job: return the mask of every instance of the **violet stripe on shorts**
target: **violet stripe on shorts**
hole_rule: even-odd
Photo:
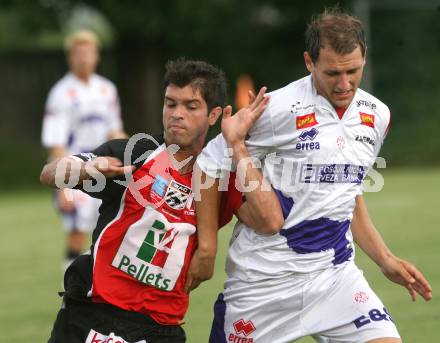
[[[217,300],[214,305],[214,317],[212,325],[209,339],[209,343],[227,343],[226,337],[224,329],[224,324],[226,308],[226,304],[224,301],[224,294],[220,293]]]
[[[330,249],[334,249],[335,255],[333,262],[336,265],[348,261],[352,254],[353,250],[349,246],[349,242],[345,236],[350,224],[350,220],[338,221],[332,220],[328,218],[319,218],[312,220],[305,220],[290,228],[281,230],[280,233],[282,236],[286,237],[288,246],[297,253],[303,254],[322,251]]]

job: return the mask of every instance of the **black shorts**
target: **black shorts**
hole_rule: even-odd
[[[123,310],[109,304],[103,304],[88,302],[81,302],[66,298],[58,314],[48,343],[114,343],[118,342],[123,343],[133,343],[137,342],[156,343],[182,343],[186,341],[185,331],[178,325],[163,325],[159,324],[152,319],[144,315],[137,313]]]

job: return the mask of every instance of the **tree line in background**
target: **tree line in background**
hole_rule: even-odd
[[[0,4],[0,71],[4,81],[0,88],[0,101],[2,105],[0,135],[2,160],[9,159],[11,168],[0,172],[0,183],[6,187],[15,187],[19,184],[36,184],[39,169],[44,160],[44,153],[38,143],[45,98],[50,87],[66,70],[62,48],[62,35],[75,27],[72,13],[76,13],[76,25],[98,30],[105,44],[100,72],[112,79],[118,86],[127,131],[131,133],[161,130],[162,78],[166,61],[181,56],[207,60],[225,69],[229,82],[229,98],[232,103],[236,77],[243,73],[251,74],[257,87],[267,85],[271,90],[280,87],[306,74],[302,56],[304,45],[303,33],[311,14],[320,12],[331,2],[322,0],[311,2],[242,0],[130,1],[106,0],[83,1],[63,0],[18,1],[3,0]],[[370,37],[368,68],[371,68],[373,93],[391,107],[393,126],[381,155],[387,159],[389,166],[439,164],[440,141],[437,137],[437,130],[440,126],[440,115],[436,100],[440,90],[436,75],[440,75],[440,8],[434,6],[421,8],[375,7],[372,0],[369,8],[370,26]],[[10,180],[12,169],[27,160],[28,167],[21,176],[15,171],[16,180]],[[357,1],[338,1],[340,8],[352,9]]]

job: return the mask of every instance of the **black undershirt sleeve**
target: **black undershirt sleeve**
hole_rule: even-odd
[[[119,159],[125,165],[135,165],[137,168],[143,165],[143,164],[150,154],[163,143],[163,135],[152,135],[154,140],[144,138],[136,141],[134,145],[127,150],[127,161],[125,161],[124,156],[128,145],[132,143],[127,139],[119,139],[111,140],[103,144],[90,153],[73,155],[87,162],[92,159],[100,156],[115,157]],[[76,188],[81,190],[91,196],[100,199],[110,201],[119,201],[126,187],[125,183],[126,179],[126,175],[120,175],[115,177],[106,179],[103,186],[98,187],[98,191],[96,190],[97,180],[95,179],[91,179],[91,187],[85,187],[86,183],[79,184]]]

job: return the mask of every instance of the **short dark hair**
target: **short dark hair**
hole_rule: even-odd
[[[313,16],[306,30],[305,37],[306,50],[314,63],[318,60],[320,51],[327,43],[336,53],[343,54],[347,54],[352,52],[359,46],[363,56],[365,56],[366,46],[366,41],[364,29],[360,20],[350,14],[343,12],[337,7],[327,9],[321,14]]]
[[[164,90],[168,85],[172,84],[182,88],[188,85],[192,86],[194,90],[199,90],[208,107],[208,111],[210,111],[215,107],[219,106],[223,107],[225,103],[226,93],[226,80],[224,72],[216,66],[203,61],[187,60],[184,58],[180,58],[175,61],[169,61],[166,65],[166,73],[164,79]]]

